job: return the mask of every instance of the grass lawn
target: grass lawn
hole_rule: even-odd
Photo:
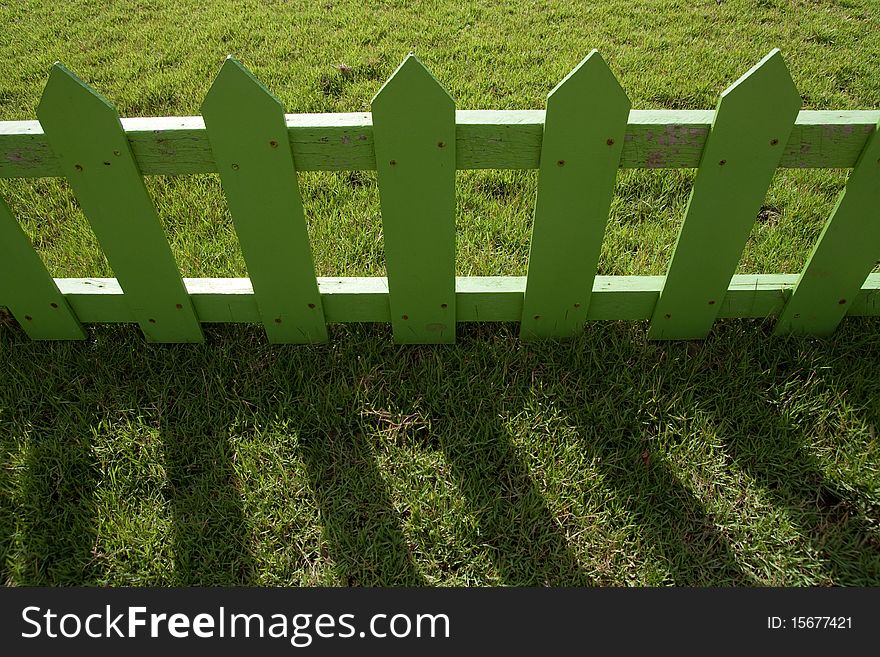
[[[388,326],[333,327],[328,346],[269,346],[258,326],[211,326],[205,345],[149,345],[134,327],[94,327],[84,343],[31,343],[10,319],[0,323],[0,573],[6,585],[260,584],[265,585],[880,585],[880,320],[851,319],[831,339],[778,339],[758,322],[723,321],[703,343],[648,343],[645,323],[595,323],[574,341],[520,344],[513,325],[462,325],[457,346],[393,346]],[[123,116],[194,115],[225,55],[239,57],[293,112],[361,111],[408,51],[415,51],[465,110],[542,108],[547,92],[592,48],[599,48],[637,109],[714,108],[719,93],[774,47],[781,48],[807,109],[880,109],[880,6],[873,0],[656,0],[461,2],[276,1],[132,2],[11,0],[0,7],[0,120],[32,119],[52,61],[61,60],[115,103]],[[535,172],[467,171],[458,173],[458,274],[524,275],[535,188]],[[384,258],[375,175],[371,172],[299,174],[318,275],[384,275]],[[667,269],[694,171],[621,171],[600,263],[600,274],[662,274]],[[846,179],[846,171],[791,170],[777,173],[739,266],[741,274],[799,271]],[[247,276],[217,176],[151,177],[147,180],[184,277]],[[108,263],[63,180],[0,180],[1,192],[56,276],[113,276]]]

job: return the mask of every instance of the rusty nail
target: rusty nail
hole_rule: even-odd
[[[720,166],[722,166],[726,165],[726,160],[721,160],[719,163]]]
[[[317,306],[313,303],[308,303],[308,307],[311,309],[313,309]]]
[[[402,319],[405,320],[409,320],[408,315],[404,314],[403,316],[402,314]]]
[[[779,142],[779,140],[775,138],[774,138],[770,140],[770,145],[773,146],[777,145]]]
[[[609,146],[613,146],[615,142],[614,139],[610,138],[606,140],[606,144]]]
[[[847,303],[846,299],[842,298],[838,301],[839,305],[843,305]]]
[[[438,148],[445,148],[446,145],[445,142],[441,141],[437,143]]]
[[[183,307],[183,305],[179,303],[177,303],[175,307],[177,308],[175,309],[181,310]]]

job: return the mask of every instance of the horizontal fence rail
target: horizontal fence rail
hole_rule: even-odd
[[[196,342],[202,340],[200,323],[261,323],[271,342],[309,343],[327,340],[327,323],[390,322],[396,343],[454,343],[457,322],[520,322],[522,339],[570,337],[594,320],[650,320],[650,339],[704,338],[717,318],[777,318],[775,333],[831,334],[844,316],[880,316],[880,274],[872,272],[880,255],[880,111],[809,111],[800,109],[800,98],[779,52],[775,49],[722,94],[715,111],[635,110],[607,64],[594,50],[548,95],[547,110],[498,111],[460,110],[438,80],[411,54],[373,99],[373,114],[285,114],[281,103],[239,62],[228,58],[205,100],[202,117],[119,118],[112,104],[59,63],[52,69],[35,121],[0,121],[0,178],[66,177],[118,278],[52,278],[4,201],[0,198],[0,301],[33,339],[83,339],[83,323],[137,323],[151,342]],[[527,276],[455,277],[455,171],[461,169],[538,169],[538,184]],[[377,170],[388,277],[316,278],[296,175],[297,171]],[[698,171],[667,276],[597,276],[596,270],[618,169],[694,168]],[[771,176],[779,168],[849,168],[854,169],[800,274],[734,275]],[[143,176],[219,173],[250,278],[182,278],[144,184]]]
[[[318,277],[317,281],[326,319],[329,323],[391,322],[387,277]],[[515,322],[520,320],[527,277],[456,277],[457,322]],[[664,282],[665,276],[595,276],[587,320],[649,320]],[[184,283],[200,320],[207,323],[260,323],[260,314],[251,282],[248,278],[184,278]],[[720,305],[719,318],[765,318],[777,315],[786,304],[798,280],[798,274],[773,274],[769,275],[735,275]],[[115,278],[59,278],[54,281],[76,315],[85,323],[122,323],[135,321],[131,312],[127,309],[122,289]],[[880,316],[880,273],[869,275],[854,299],[848,313],[853,316]]]
[[[456,110],[456,169],[539,169],[545,110]],[[697,168],[715,115],[713,110],[629,110],[620,168]],[[289,143],[295,154],[297,171],[375,170],[372,113],[341,113],[337,114],[286,114]],[[852,168],[880,119],[880,110],[823,111],[801,110],[783,150],[780,168]],[[122,124],[143,175],[166,175],[214,173],[218,172],[202,116],[122,118]],[[30,178],[62,176],[61,170],[38,121],[0,121],[0,178]]]

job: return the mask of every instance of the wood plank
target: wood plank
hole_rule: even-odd
[[[252,74],[233,58],[227,58],[201,107],[214,155],[249,275],[254,288],[263,324],[271,343],[310,343],[327,341],[327,334],[292,153],[288,144],[283,105]]]
[[[372,102],[377,170],[394,338],[398,343],[450,343],[455,341],[456,325],[455,268],[455,105],[450,96],[414,55],[409,55],[380,90]]]
[[[543,110],[457,110],[456,115],[457,169],[537,169],[539,165],[544,115]],[[714,112],[710,110],[631,110],[620,163],[621,168],[697,168],[709,133]],[[372,119],[369,113],[286,114],[289,137],[298,171],[375,170]],[[880,117],[880,110],[818,111],[802,110],[788,139],[779,167],[784,168],[846,168],[853,167]],[[121,119],[139,167],[144,175],[160,175],[213,173],[217,171],[202,117],[150,117]],[[63,175],[38,121],[0,121],[0,178],[27,178]]]
[[[42,340],[77,340],[86,338],[85,332],[16,219],[4,199],[0,198],[0,298],[4,299],[9,310],[30,338]]]
[[[459,277],[455,280],[459,322],[515,322],[520,318],[526,277]],[[388,322],[392,319],[388,303],[387,278],[317,278],[328,323],[371,322]],[[664,276],[596,276],[587,320],[645,320],[650,318],[663,284]],[[798,274],[734,275],[723,300],[719,318],[763,319],[778,316],[798,279]],[[202,321],[213,323],[257,323],[261,320],[249,279],[224,278],[220,279],[183,279]],[[117,281],[111,278],[59,278],[54,281],[82,322],[91,323],[121,323],[135,321]],[[880,273],[871,273],[863,284],[849,309],[848,316],[880,317]],[[7,303],[6,297],[0,297],[0,307]]]
[[[776,334],[802,334],[827,335],[833,332],[849,309],[853,300],[880,257],[880,122],[878,127],[862,154],[820,235],[799,278],[791,298],[784,309],[774,330]]]
[[[115,109],[103,98],[59,63],[52,70],[37,111],[47,138],[126,295],[127,302],[148,340],[159,342],[198,342],[202,340],[202,332],[150,197],[147,191]]]
[[[594,50],[548,94],[536,200],[520,333],[522,339],[571,337],[581,332],[587,316],[593,279],[596,273],[615,183],[630,104],[629,100],[598,51]]]
[[[710,136],[707,141],[665,282],[652,318],[648,336],[652,339],[701,339],[707,335],[718,313],[723,296],[729,285],[796,118],[801,100],[778,50],[774,50],[721,95]]]

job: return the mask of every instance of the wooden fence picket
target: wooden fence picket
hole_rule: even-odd
[[[778,166],[801,104],[800,97],[778,50],[774,50],[722,94],[705,148],[663,288],[654,311],[648,334],[651,339],[701,339],[707,335],[720,309],[720,304],[732,278],[774,173]]]
[[[520,331],[521,339],[569,337],[581,331],[586,318],[619,163],[630,105],[628,98],[598,52],[593,50],[548,96],[527,277]]]
[[[29,337],[44,340],[78,340],[86,337],[82,327],[27,237],[4,200],[0,197],[0,296]]]
[[[260,312],[261,319],[270,342],[309,343],[327,341],[327,331],[310,248],[293,156],[289,142],[283,106],[261,83],[236,60],[228,57],[203,103],[202,112],[227,199]]]
[[[48,141],[119,281],[133,314],[148,340],[159,342],[199,342],[204,338],[173,256],[116,111],[110,103],[60,64],[55,64],[36,112]]]
[[[799,278],[791,297],[780,316],[774,329],[776,334],[803,334],[826,335],[833,332],[852,305],[864,282],[880,258],[880,134],[880,122],[877,129],[866,146],[835,206]]]
[[[455,216],[456,130],[454,101],[414,55],[409,55],[372,100],[373,130],[387,267],[390,310],[395,341],[403,343],[450,343],[455,341],[456,328],[455,281]]]

